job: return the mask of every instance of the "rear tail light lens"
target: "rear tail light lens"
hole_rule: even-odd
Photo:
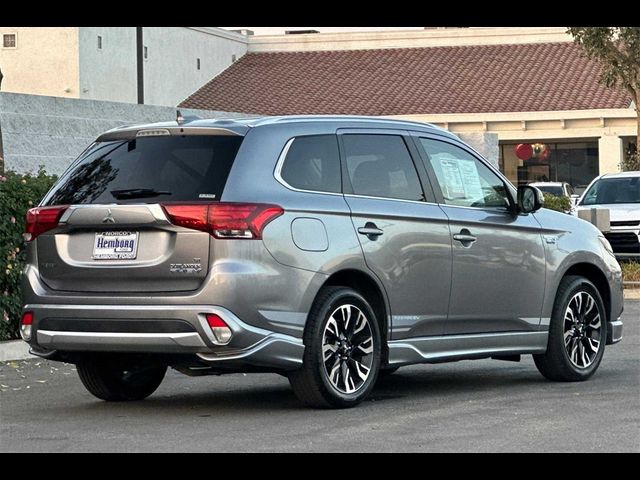
[[[41,234],[57,227],[60,219],[69,206],[65,205],[63,206],[41,207],[33,208],[27,211],[25,222],[26,224],[26,231],[23,238],[28,242],[31,241]]]
[[[224,321],[221,317],[215,314],[206,314],[207,322],[219,344],[227,344],[230,340],[232,335],[232,331],[228,325]]]
[[[20,334],[22,339],[27,342],[31,340],[32,330],[33,316],[33,312],[24,312],[20,324]]]
[[[264,227],[270,222],[284,213],[283,209],[276,205],[248,203],[233,203],[222,202],[213,204],[194,204],[190,205],[172,204],[163,204],[162,206],[171,222],[175,225],[207,232],[219,239],[261,239]]]

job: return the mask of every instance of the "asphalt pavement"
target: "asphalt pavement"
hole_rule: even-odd
[[[189,378],[171,370],[156,393],[145,401],[136,403],[105,403],[93,398],[82,386],[72,365],[36,360],[0,363],[0,452],[134,451],[177,451],[391,452],[456,451],[573,452],[640,451],[640,300],[626,300],[624,342],[607,348],[600,369],[590,381],[581,383],[554,383],[543,379],[528,356],[519,363],[485,360],[407,367],[380,381],[369,400],[357,408],[346,410],[311,410],[300,406],[283,376],[262,374]]]

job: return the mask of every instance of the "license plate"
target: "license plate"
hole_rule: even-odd
[[[96,232],[95,237],[92,259],[97,260],[110,260],[135,259],[137,255],[138,241],[138,232],[117,231],[111,232]]]

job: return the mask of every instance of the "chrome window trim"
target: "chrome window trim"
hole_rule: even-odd
[[[409,203],[422,205],[426,205],[441,206],[437,203],[424,201],[416,201],[412,200],[400,199],[389,197],[382,197],[370,196],[355,194],[344,194],[344,197],[353,198],[358,198],[378,200],[386,200],[398,202]]]
[[[512,214],[510,213],[512,212],[507,209],[502,210],[498,207],[478,207],[464,206],[441,203],[440,206],[445,207],[449,207],[461,209],[479,210],[495,212],[503,213],[508,214]]]
[[[275,180],[286,188],[295,192],[315,194],[338,196],[343,196],[343,193],[330,192],[318,190],[319,191],[312,190],[300,189],[292,186],[282,178],[281,174],[284,162],[291,146],[296,139],[306,136],[313,136],[311,135],[301,135],[299,136],[290,138],[285,145],[277,161],[274,171],[274,176]]]

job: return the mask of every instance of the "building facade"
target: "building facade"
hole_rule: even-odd
[[[567,181],[580,191],[598,174],[617,171],[626,150],[635,148],[636,112],[626,91],[604,88],[598,81],[600,67],[587,59],[563,27],[530,28],[471,28],[384,32],[323,33],[249,37],[248,54],[180,103],[185,107],[240,111],[257,114],[355,114],[387,116],[434,123],[462,135],[494,133],[499,138],[500,168],[515,184],[536,181]]]
[[[3,75],[0,91],[40,95],[133,103],[138,103],[138,60],[142,65],[143,104],[174,106],[246,53],[248,41],[246,36],[213,27],[141,27],[142,40],[138,49],[137,27],[0,27],[0,69]]]

